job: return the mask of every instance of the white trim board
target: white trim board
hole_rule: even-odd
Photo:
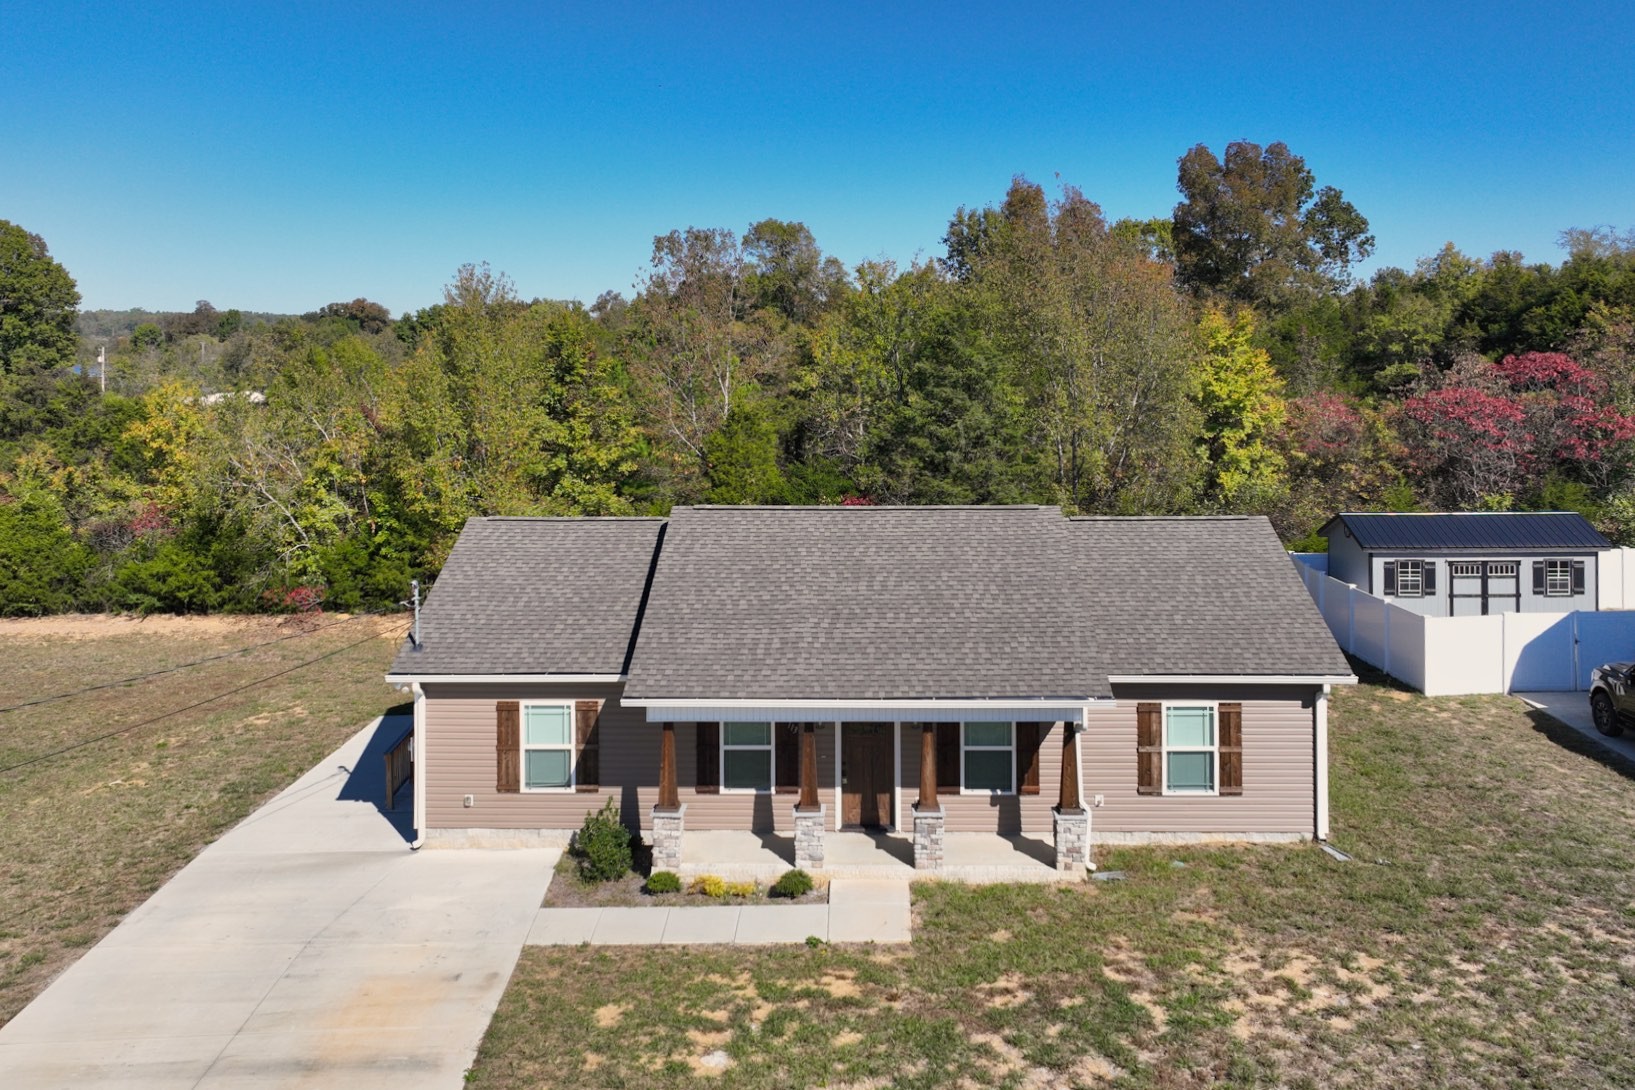
[[[1224,684],[1247,685],[1283,684],[1314,685],[1356,684],[1359,679],[1354,675],[1145,675],[1109,675],[1109,681],[1114,684],[1200,684],[1219,685]]]
[[[517,683],[538,684],[546,683],[563,684],[600,684],[619,683],[626,680],[626,675],[621,673],[609,674],[389,674],[384,676],[388,684],[513,684]]]

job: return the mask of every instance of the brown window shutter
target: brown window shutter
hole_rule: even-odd
[[[520,706],[518,701],[496,702],[496,791],[502,793],[516,793],[520,791],[521,781],[521,737]]]
[[[938,723],[936,727],[936,749],[938,794],[959,795],[961,788],[961,773],[960,748],[961,726],[956,723]]]
[[[599,791],[599,716],[604,702],[598,700],[583,700],[575,702],[576,743],[578,754],[574,788],[580,792],[593,793]]]
[[[1039,753],[1042,739],[1050,725],[1036,722],[1020,722],[1015,725],[1016,745],[1017,790],[1019,795],[1039,795],[1040,791]]]
[[[1242,795],[1242,703],[1221,703],[1218,707],[1219,731],[1219,795]]]
[[[801,723],[780,723],[774,725],[775,737],[774,742],[776,766],[775,773],[775,791],[779,794],[797,794],[799,790],[799,755]]]
[[[718,794],[720,790],[720,723],[697,723],[696,775],[695,791],[701,794]]]
[[[1162,704],[1145,702],[1137,704],[1137,747],[1138,775],[1137,792],[1141,795],[1158,795],[1162,793]]]

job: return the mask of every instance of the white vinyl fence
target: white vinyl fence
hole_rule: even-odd
[[[1428,695],[1577,690],[1588,689],[1590,670],[1603,662],[1635,658],[1635,612],[1509,613],[1468,617],[1422,617],[1326,575],[1326,555],[1295,554],[1296,566],[1341,648]],[[1604,554],[1601,571],[1617,570],[1620,578],[1616,590],[1620,603],[1626,585],[1635,600],[1635,567],[1625,569],[1626,558],[1619,555],[1611,565]],[[1602,608],[1608,609],[1603,589]]]

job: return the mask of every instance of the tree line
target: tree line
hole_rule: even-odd
[[[1112,221],[1072,186],[1052,193],[1020,176],[995,203],[954,211],[938,258],[905,266],[873,260],[849,268],[823,252],[804,224],[769,219],[738,230],[690,227],[659,237],[633,298],[609,291],[590,304],[521,299],[509,279],[481,264],[460,268],[436,305],[397,317],[363,297],[286,318],[231,311],[78,313],[78,289],[39,236],[0,220],[0,614],[96,609],[188,611],[370,608],[401,601],[410,577],[434,578],[465,519],[475,514],[661,514],[677,503],[1056,503],[1072,511],[1123,513],[1263,512],[1292,546],[1312,547],[1323,519],[1340,509],[1578,509],[1619,541],[1635,541],[1635,236],[1600,227],[1565,231],[1561,264],[1527,263],[1511,252],[1476,259],[1448,246],[1407,270],[1389,267],[1358,283],[1351,270],[1374,249],[1366,217],[1284,145],[1234,142],[1220,158],[1201,144],[1179,159],[1178,202],[1169,218]]]

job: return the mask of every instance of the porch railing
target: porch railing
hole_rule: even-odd
[[[396,795],[413,777],[413,732],[412,728],[404,733],[402,737],[389,748],[384,757],[386,774],[385,779],[386,786],[385,809],[393,810]]]

